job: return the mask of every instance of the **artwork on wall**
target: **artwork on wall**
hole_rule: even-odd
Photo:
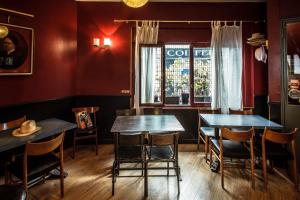
[[[33,67],[33,51],[34,35],[34,31],[32,28],[14,25],[10,24],[0,23],[0,27],[7,27],[7,33],[0,38],[0,75],[31,75]]]

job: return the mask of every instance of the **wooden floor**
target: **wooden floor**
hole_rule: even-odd
[[[295,192],[294,187],[283,179],[274,175],[269,175],[269,183],[268,192],[263,192],[262,187],[263,182],[257,178],[254,191],[250,186],[249,173],[239,169],[230,169],[225,171],[225,190],[221,188],[220,174],[211,172],[207,163],[205,163],[203,151],[199,152],[196,151],[196,145],[181,145],[179,154],[182,177],[180,194],[177,198],[177,186],[175,177],[149,177],[149,197],[146,199],[161,200],[176,199],[187,200],[210,199],[282,199],[300,199],[300,193]],[[115,196],[111,196],[111,168],[114,156],[112,145],[99,145],[99,155],[95,156],[95,151],[89,146],[80,146],[76,154],[76,159],[71,159],[71,149],[65,150],[65,168],[69,174],[65,181],[65,200],[104,200],[109,199],[128,200],[143,199],[143,178],[117,178]],[[38,200],[53,200],[60,199],[59,180],[49,180],[34,187],[29,190],[30,195],[29,199]],[[163,171],[156,171],[156,172],[166,173]]]

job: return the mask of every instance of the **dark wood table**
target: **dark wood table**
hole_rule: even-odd
[[[258,115],[245,115],[225,114],[200,114],[200,116],[207,125],[215,128],[215,137],[218,138],[219,136],[218,132],[219,134],[218,128],[226,127],[227,128],[250,128],[254,127],[256,129],[263,129],[266,127],[274,129],[281,129],[284,127],[281,125],[276,123],[269,120]]]
[[[77,125],[60,119],[55,118],[51,118],[49,119],[48,119],[37,122],[37,126],[42,128],[41,130],[28,136],[20,137],[18,137],[12,136],[11,131],[12,133],[13,129],[6,130],[0,132],[0,152],[1,152],[19,147],[24,145],[29,141],[35,141],[49,137],[57,134],[61,132],[73,129],[77,127]]]
[[[132,134],[136,134],[136,132],[141,132],[155,134],[155,133],[159,134],[162,132],[181,132],[185,131],[185,130],[177,119],[174,115],[138,115],[134,116],[118,116],[115,121],[111,129],[111,132],[117,134],[121,133]],[[147,178],[144,178],[145,182],[144,183],[144,196],[148,196],[148,187]],[[175,152],[178,159],[178,152],[179,151]],[[115,141],[115,144],[119,142]],[[116,139],[119,137],[115,137]]]

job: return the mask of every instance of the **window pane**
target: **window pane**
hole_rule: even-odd
[[[161,76],[162,78],[161,71],[161,61],[162,57],[161,52],[162,52],[161,47],[141,47],[141,104],[150,103],[160,103],[162,102],[161,93],[162,95],[161,88],[162,83]]]
[[[166,101],[165,99],[166,104],[189,104],[190,100],[189,95],[190,97],[190,45],[165,45],[165,73],[166,77],[165,82],[165,93]]]
[[[211,102],[211,53],[210,48],[195,48],[193,49],[194,69],[194,102],[196,103],[207,102]]]

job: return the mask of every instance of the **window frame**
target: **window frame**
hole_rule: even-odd
[[[140,51],[139,52],[139,77],[141,77],[141,48],[144,47],[157,47],[161,48],[161,73],[162,71],[161,80],[161,93],[162,101],[159,103],[141,103],[141,78],[139,78],[139,105],[142,107],[181,107],[185,108],[192,107],[209,107],[211,106],[211,102],[195,102],[194,99],[194,57],[193,59],[194,53],[194,48],[205,48],[210,47],[210,43],[208,42],[199,42],[195,43],[191,42],[192,43],[176,42],[166,42],[168,43],[148,44],[140,44],[139,47]],[[166,78],[165,71],[165,45],[190,45],[190,103],[185,105],[181,104],[175,105],[177,104],[166,104],[165,101],[165,76]]]

